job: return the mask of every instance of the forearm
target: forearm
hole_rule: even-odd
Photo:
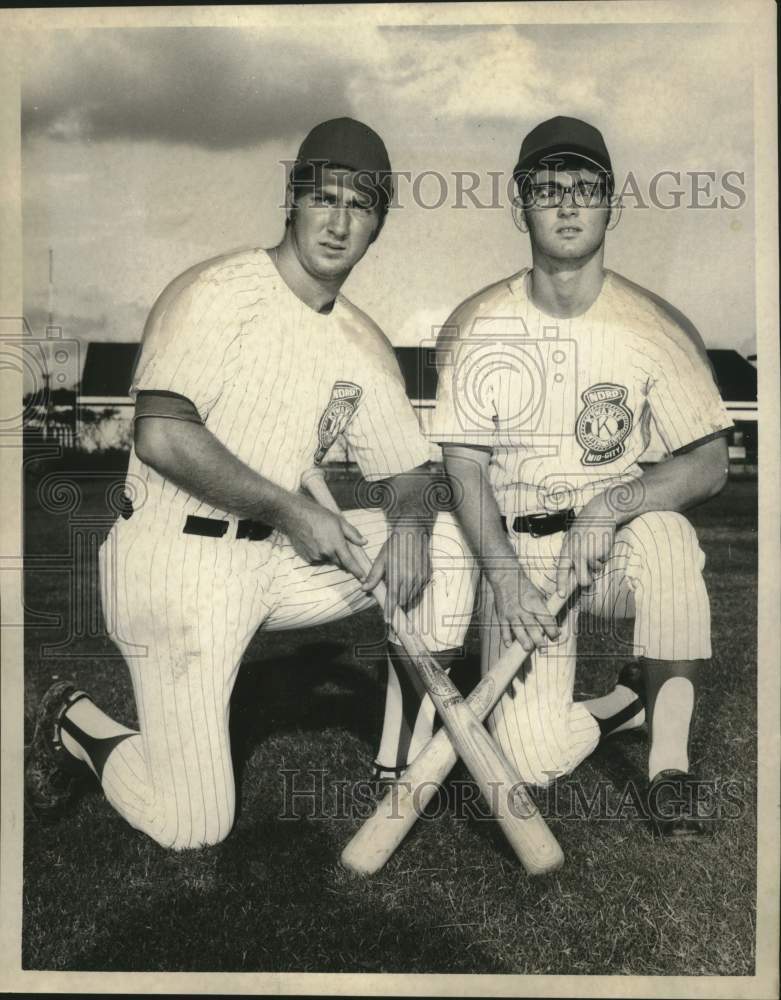
[[[489,451],[459,446],[444,446],[445,468],[456,483],[461,501],[457,508],[457,516],[466,537],[493,592],[495,619],[502,642],[509,647],[515,638],[528,653],[548,640],[556,641],[560,634],[559,626],[547,608],[545,595],[537,589],[523,571],[512,546],[502,527],[500,512],[492,491],[488,474],[490,455]]]
[[[376,558],[371,571],[363,584],[363,589],[368,592],[374,589],[383,578],[387,586],[385,608],[386,621],[392,621],[396,606],[406,607],[417,597],[431,575],[431,532],[437,513],[431,499],[431,491],[437,486],[428,462],[409,471],[381,482],[382,507],[390,529],[387,541]]]
[[[258,520],[285,531],[289,516],[297,501],[296,496],[255,472],[233,454],[202,424],[152,417],[145,417],[135,423],[135,447],[138,457],[161,475],[196,498],[217,508],[241,517]]]
[[[726,439],[718,438],[690,452],[673,457],[646,470],[643,476],[629,483],[622,483],[613,490],[609,489],[589,503],[586,509],[591,512],[613,518],[619,527],[644,513],[661,510],[681,512],[708,500],[719,492],[726,481],[728,465],[728,453]]]
[[[443,451],[446,470],[454,484],[459,500],[455,513],[464,534],[483,571],[491,582],[509,573],[518,574],[517,557],[502,527],[500,512],[489,481],[488,472],[489,452],[464,447],[444,446]]]
[[[429,463],[395,476],[382,482],[386,485],[383,508],[390,526],[394,528],[402,526],[426,532],[430,531],[437,514],[432,498],[432,491],[437,486]]]

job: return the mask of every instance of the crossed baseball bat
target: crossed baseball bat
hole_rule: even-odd
[[[479,788],[518,859],[530,875],[542,875],[561,868],[565,855],[517,775],[481,723],[495,706],[529,654],[516,641],[481,680],[466,701],[412,627],[403,609],[396,607],[391,625],[400,643],[413,663],[441,718],[444,725],[404,773],[402,783],[390,787],[376,809],[342,851],[341,862],[349,870],[364,875],[375,874],[387,862],[425,808],[460,756]],[[302,475],[302,484],[319,504],[337,514],[341,512],[327,485],[322,470],[313,468]],[[351,545],[352,552],[366,572],[372,563],[361,547]],[[566,600],[555,594],[547,603],[549,613],[556,616]],[[372,591],[380,607],[385,606],[385,587],[382,582]]]

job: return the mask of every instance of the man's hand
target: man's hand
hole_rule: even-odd
[[[387,594],[384,616],[386,622],[390,623],[397,607],[405,609],[415,601],[422,591],[431,576],[430,532],[427,526],[400,523],[394,526],[362,585],[364,592],[371,592],[381,580],[385,579]]]
[[[613,548],[617,526],[616,519],[604,505],[587,504],[565,534],[557,563],[557,592],[564,597],[570,590],[570,574],[574,573],[578,586],[586,588],[592,584],[594,577],[601,571]]]
[[[364,580],[365,574],[349,548],[349,543],[362,546],[367,544],[367,539],[344,517],[333,513],[318,504],[303,497],[297,497],[286,512],[282,526],[297,554],[310,563],[326,562],[336,564],[360,580]]]
[[[515,638],[528,653],[546,642],[546,638],[555,641],[560,636],[560,629],[555,619],[547,610],[545,595],[537,589],[520,569],[511,568],[489,574],[489,579],[494,595],[496,613],[502,641],[509,647]]]

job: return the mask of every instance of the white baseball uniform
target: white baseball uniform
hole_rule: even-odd
[[[228,733],[229,698],[242,656],[257,629],[293,629],[336,620],[373,604],[354,578],[333,565],[309,565],[296,554],[287,538],[276,530],[263,540],[238,536],[240,519],[192,497],[132,455],[125,485],[135,510],[114,525],[100,553],[103,606],[109,630],[127,661],[133,682],[141,733],[120,743],[107,759],[102,776],[103,789],[116,809],[133,825],[166,846],[178,848],[216,843],[228,833],[233,822],[235,792]],[[431,448],[420,432],[389,343],[374,323],[340,294],[329,314],[314,312],[286,286],[265,250],[248,250],[209,261],[182,275],[163,293],[150,316],[131,392],[171,392],[191,400],[209,431],[251,469],[286,489],[297,491],[302,473],[322,458],[339,433],[344,435],[366,479],[379,480],[427,463]],[[432,538],[434,573],[422,599],[409,615],[434,650],[459,643],[472,609],[475,580],[457,570],[466,557],[453,518],[439,515]],[[352,524],[370,540],[365,550],[374,558],[387,537],[386,519],[379,510],[345,511]],[[187,533],[189,525],[217,527],[214,535]]]
[[[638,462],[648,446],[652,419],[669,453],[679,454],[726,432],[732,425],[715,385],[701,340],[686,319],[657,297],[615,273],[607,270],[600,294],[585,314],[567,319],[549,317],[536,308],[529,296],[530,272],[526,269],[473,295],[455,311],[440,335],[438,400],[431,433],[435,442],[491,447],[490,482],[520,564],[537,588],[552,595],[563,532],[537,538],[514,530],[518,516],[580,509],[593,497],[609,489],[611,501],[618,509],[626,499],[620,485],[643,476]],[[635,618],[633,654],[661,660],[690,660],[710,657],[710,612],[702,572],[704,557],[691,524],[679,513],[655,512],[638,516],[618,530],[611,555],[588,594],[580,594],[579,609],[604,620]],[[536,651],[490,718],[490,727],[524,779],[541,786],[572,769],[593,750],[599,738],[598,723],[581,705],[574,703],[576,605],[565,616],[560,640]],[[485,673],[501,652],[490,587],[484,582],[482,605],[482,668]]]

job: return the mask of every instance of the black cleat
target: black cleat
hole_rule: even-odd
[[[63,813],[71,801],[78,786],[92,773],[88,766],[67,751],[61,740],[61,721],[68,708],[83,697],[88,697],[85,692],[78,690],[72,681],[64,680],[53,683],[42,697],[38,707],[34,732],[25,767],[25,788],[27,801],[41,819],[54,819]]]
[[[690,773],[675,769],[665,769],[658,773],[649,784],[647,799],[648,812],[653,830],[658,836],[673,840],[693,840],[703,838],[713,833],[713,818],[701,816],[697,779]]]

